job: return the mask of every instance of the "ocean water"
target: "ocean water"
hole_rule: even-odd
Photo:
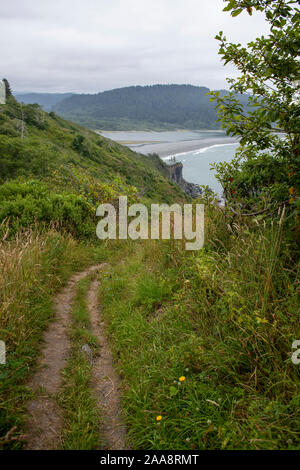
[[[220,196],[222,196],[222,187],[215,177],[215,172],[211,168],[211,164],[218,162],[230,162],[234,156],[238,145],[236,139],[226,136],[225,131],[215,130],[205,130],[193,131],[186,130],[182,131],[155,132],[137,131],[100,131],[101,135],[126,145],[134,151],[145,154],[156,153],[167,163],[171,163],[171,158],[175,157],[176,161],[183,162],[183,176],[186,181],[202,185],[207,185]]]
[[[215,171],[211,168],[211,164],[219,162],[230,162],[233,158],[239,143],[226,143],[224,144],[216,144],[193,151],[183,152],[175,155],[175,159],[183,163],[183,176],[186,181],[202,185],[207,185],[220,196],[222,196],[222,187],[215,176]],[[163,157],[163,159],[167,164],[172,157]]]

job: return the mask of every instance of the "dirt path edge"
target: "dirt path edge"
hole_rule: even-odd
[[[126,430],[122,417],[122,410],[120,396],[121,381],[114,368],[112,355],[108,341],[106,336],[104,323],[101,317],[101,311],[98,299],[99,281],[95,278],[91,284],[88,294],[87,301],[92,329],[93,334],[98,338],[100,346],[100,354],[93,363],[93,379],[92,386],[94,396],[101,411],[102,422],[101,435],[105,442],[107,449],[112,450],[129,450],[127,439]]]
[[[70,342],[67,331],[71,321],[70,315],[75,286],[77,282],[92,272],[102,268],[104,264],[91,266],[82,272],[73,275],[67,284],[55,298],[54,302],[55,316],[54,321],[52,321],[44,334],[43,340],[44,344],[41,354],[37,364],[37,370],[28,383],[29,388],[33,391],[35,395],[34,399],[30,400],[27,405],[28,418],[26,424],[26,442],[25,449],[32,450],[47,450],[58,449],[61,445],[61,432],[63,424],[62,413],[56,401],[56,396],[60,389],[62,381],[61,371],[65,368],[70,351]]]

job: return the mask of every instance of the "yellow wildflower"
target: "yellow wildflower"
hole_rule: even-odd
[[[179,379],[180,382],[182,382],[186,380],[186,377],[185,376],[181,376]]]
[[[156,417],[156,421],[161,421],[162,420],[162,416],[160,415]]]

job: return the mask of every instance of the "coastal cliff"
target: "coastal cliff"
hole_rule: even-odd
[[[202,190],[199,185],[185,181],[182,174],[183,170],[183,165],[181,162],[177,162],[169,165],[168,168],[170,178],[174,181],[181,187],[184,192],[193,198],[197,198],[198,197],[202,194]]]

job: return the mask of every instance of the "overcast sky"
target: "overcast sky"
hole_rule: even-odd
[[[235,75],[234,67],[222,65],[218,50],[218,44],[214,37],[222,29],[228,38],[235,42],[245,43],[268,31],[262,15],[255,13],[251,18],[246,12],[235,18],[222,10],[226,4],[221,0],[16,0],[1,1],[0,26],[0,36],[1,78],[8,78],[14,92],[26,91],[51,92],[75,92],[92,93],[119,87],[160,83],[186,83],[205,86],[213,89],[226,87],[226,77]]]

